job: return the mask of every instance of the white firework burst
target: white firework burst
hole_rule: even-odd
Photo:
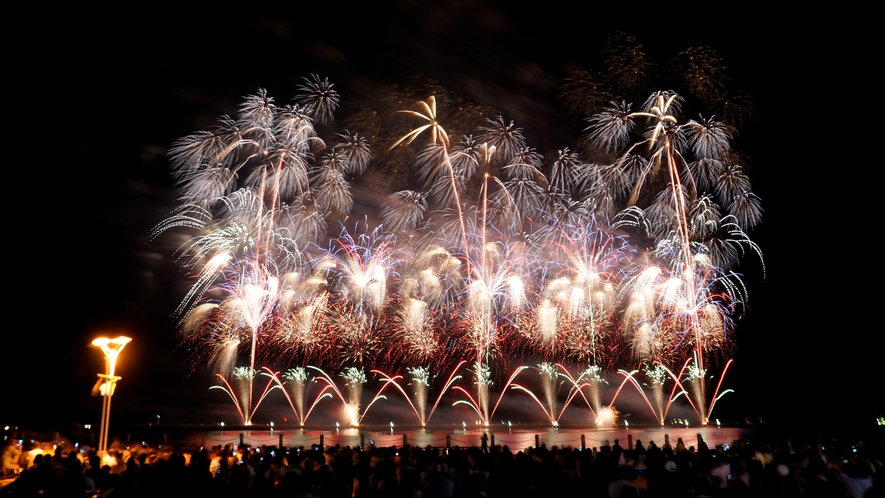
[[[576,153],[566,148],[560,150],[555,154],[551,163],[550,186],[562,192],[568,193],[578,188],[584,184],[586,179],[585,174],[585,167]]]
[[[687,144],[692,150],[695,156],[701,159],[722,160],[730,148],[732,137],[731,133],[726,125],[713,119],[705,119],[701,116],[698,121],[692,120],[688,122],[686,127],[687,135]]]
[[[737,164],[733,164],[726,167],[717,180],[715,189],[720,201],[726,205],[730,205],[737,196],[747,193],[751,191],[751,187],[749,179],[741,165]]]
[[[495,119],[487,119],[488,126],[479,127],[480,134],[478,138],[479,141],[486,144],[490,147],[494,147],[496,152],[496,159],[500,164],[505,165],[509,163],[518,153],[526,147],[525,139],[521,128],[516,127],[512,120],[506,124],[500,115]]]
[[[256,94],[244,97],[244,102],[240,105],[238,121],[247,133],[255,129],[269,130],[273,127],[275,114],[277,109],[273,98],[268,96],[265,89],[259,88]]]
[[[341,139],[332,149],[343,154],[347,161],[348,167],[347,174],[361,174],[365,172],[371,158],[371,153],[368,141],[364,136],[346,130],[337,136]]]
[[[305,110],[312,118],[315,123],[322,124],[334,120],[333,112],[339,107],[339,95],[333,88],[334,84],[330,83],[327,78],[321,79],[317,74],[311,74],[310,79],[302,78],[306,83],[297,87],[302,93],[295,97],[296,102],[303,106]]]
[[[529,147],[525,147],[514,155],[510,162],[504,168],[506,178],[511,180],[516,179],[539,179],[543,178],[546,184],[546,179],[541,172],[542,162],[542,155],[537,152],[534,148]]]
[[[629,142],[629,136],[635,125],[631,112],[631,105],[622,101],[618,103],[612,102],[599,113],[587,119],[590,124],[586,129],[590,131],[589,137],[596,146],[605,151],[611,153],[622,151]]]
[[[427,203],[423,194],[412,190],[406,190],[392,194],[382,209],[382,217],[383,223],[388,231],[396,233],[417,229],[423,221],[424,213],[427,208]]]

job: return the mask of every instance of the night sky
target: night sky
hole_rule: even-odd
[[[123,378],[114,399],[114,422],[144,424],[162,414],[164,423],[197,423],[221,417],[230,406],[220,393],[207,390],[212,381],[208,369],[190,369],[176,339],[174,309],[186,291],[185,275],[174,260],[171,239],[150,240],[150,230],[176,206],[176,193],[165,151],[177,138],[211,126],[220,114],[234,114],[243,96],[262,88],[285,104],[312,72],[333,81],[344,104],[420,73],[476,103],[492,106],[524,128],[528,144],[543,152],[573,145],[581,129],[563,124],[555,90],[571,72],[594,64],[606,34],[620,29],[639,38],[650,57],[661,63],[689,46],[709,45],[721,54],[738,83],[756,100],[757,118],[740,143],[751,160],[753,189],[762,198],[765,216],[751,236],[763,249],[767,274],[763,280],[756,270],[747,275],[749,313],[737,326],[735,364],[725,383],[736,391],[721,402],[724,415],[768,420],[870,420],[885,408],[876,393],[882,329],[878,319],[879,212],[872,207],[880,175],[872,156],[877,128],[850,122],[876,110],[864,83],[867,69],[843,55],[869,49],[863,34],[841,41],[819,36],[821,19],[805,24],[750,12],[733,12],[724,19],[692,19],[680,12],[640,14],[616,9],[570,11],[564,5],[519,12],[484,1],[431,5],[403,0],[375,10],[328,4],[261,12],[142,12],[110,19],[102,11],[38,12],[25,21],[30,28],[17,40],[6,78],[7,96],[7,212],[10,223],[5,240],[8,261],[7,320],[0,349],[6,360],[0,424],[36,425],[99,421],[101,400],[88,394],[104,361],[90,341],[100,335],[125,334],[135,339],[124,351],[119,373]]]

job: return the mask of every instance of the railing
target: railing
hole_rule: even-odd
[[[617,442],[626,449],[632,448],[636,440],[642,440],[646,446],[654,441],[660,446],[674,445],[680,437],[686,446],[699,445],[702,440],[711,448],[751,436],[755,430],[745,427],[716,427],[692,428],[675,426],[661,427],[598,428],[577,428],[555,429],[548,428],[492,429],[485,431],[478,429],[456,430],[409,430],[385,431],[381,429],[353,428],[337,430],[304,429],[258,430],[248,427],[207,429],[181,426],[153,427],[146,431],[133,426],[124,428],[123,437],[115,438],[114,446],[126,450],[133,446],[161,448],[165,446],[193,450],[229,445],[270,446],[294,448],[321,445],[325,447],[336,445],[354,447],[401,447],[407,444],[416,447],[450,448],[455,447],[481,447],[483,432],[487,433],[489,446],[505,446],[515,452],[542,445],[585,449],[598,448]],[[15,429],[8,437],[28,442],[30,446],[47,444],[76,447],[75,442],[57,433],[40,434]],[[93,447],[94,437],[80,437],[80,447]]]
[[[426,433],[419,432],[390,434],[365,431],[358,433],[337,434],[326,432],[277,431],[218,431],[193,435],[188,442],[203,447],[231,445],[303,447],[309,447],[314,445],[333,446],[365,447],[370,446],[383,447],[411,445],[421,447],[481,447],[483,434],[478,432]],[[511,450],[519,450],[540,445],[583,448],[603,445],[610,438],[603,435],[588,437],[584,434],[572,432],[557,433],[553,432],[502,432],[489,434],[488,445],[508,446]]]

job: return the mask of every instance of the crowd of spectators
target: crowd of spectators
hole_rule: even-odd
[[[0,496],[92,497],[341,497],[402,498],[586,497],[613,498],[784,496],[866,498],[883,495],[882,446],[857,440],[836,444],[821,444],[819,439],[804,441],[788,438],[773,444],[736,440],[733,445],[709,448],[702,442],[688,448],[680,438],[673,446],[657,447],[652,441],[622,447],[617,440],[600,448],[532,447],[514,451],[506,446],[435,448],[408,447],[322,447],[296,448],[232,446],[167,450],[146,450],[127,455],[114,454],[102,461],[96,454],[77,451],[37,454],[31,462],[25,462],[16,480],[0,490]]]

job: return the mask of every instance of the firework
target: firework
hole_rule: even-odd
[[[459,393],[487,425],[499,405],[489,400],[493,387],[529,392],[554,425],[572,400],[582,397],[600,425],[618,419],[614,403],[627,383],[645,394],[635,374],[617,367],[644,361],[654,400],[645,397],[657,422],[663,420],[672,401],[684,391],[704,424],[721,393],[706,399],[707,362],[726,361],[747,294],[742,278],[731,270],[748,253],[762,254],[747,233],[761,222],[762,203],[752,191],[744,160],[733,150],[738,128],[712,117],[683,117],[696,102],[713,105],[725,94],[723,77],[702,87],[688,85],[699,74],[721,75],[716,54],[693,49],[676,57],[670,71],[686,71],[687,99],[671,91],[648,93],[653,68],[634,39],[619,34],[607,43],[596,98],[612,96],[614,103],[580,102],[575,89],[595,84],[595,75],[574,76],[562,94],[572,111],[591,110],[583,146],[543,154],[528,145],[523,129],[490,109],[471,106],[448,109],[462,101],[438,89],[424,101],[410,98],[417,90],[400,91],[381,104],[396,106],[389,118],[366,112],[339,131],[332,119],[340,100],[329,81],[313,74],[298,90],[297,105],[280,106],[263,90],[244,98],[235,118],[222,117],[214,130],[195,133],[176,142],[169,151],[182,205],[154,229],[153,237],[178,229],[191,234],[175,254],[194,279],[177,310],[185,345],[197,362],[211,364],[246,423],[267,394],[280,387],[302,426],[319,400],[338,396],[350,425],[356,425],[389,385],[406,397],[423,426],[445,393]],[[353,186],[375,172],[394,172],[405,187],[355,203]],[[539,365],[541,396],[515,378],[527,365]],[[431,379],[452,372],[429,413],[426,408]],[[368,371],[384,383],[364,409],[361,399]],[[604,405],[605,370],[624,377],[608,406]],[[674,390],[665,397],[658,367],[667,369]],[[322,123],[335,137],[328,148],[313,126]],[[318,394],[309,393],[307,366],[322,386]],[[569,386],[567,401],[558,409],[558,381]],[[268,387],[253,394],[255,379],[269,377]],[[703,67],[691,68],[691,55],[702,56]],[[343,372],[334,379],[319,368]],[[584,370],[575,378],[565,365]],[[465,365],[470,375],[455,375]]]
[[[408,190],[397,192],[391,195],[387,204],[383,207],[382,216],[384,226],[393,233],[398,233],[418,229],[423,220],[425,210],[427,209],[427,203],[423,194],[415,191]]]
[[[391,376],[381,371],[373,370],[373,372],[381,376],[386,383],[393,385],[401,392],[417,416],[422,427],[425,427],[435,411],[442,397],[461,376],[456,374],[465,362],[461,361],[454,369],[439,394],[428,414],[426,404],[431,385],[431,370],[425,366],[406,368],[409,380],[407,385],[411,387],[412,397],[408,395],[403,387],[398,381],[402,379],[402,376]]]
[[[689,48],[679,53],[667,65],[666,72],[669,79],[676,89],[684,89],[686,94],[705,102],[710,102],[718,98],[725,88],[729,78],[722,59],[714,49],[704,46]]]
[[[304,106],[305,110],[313,119],[317,124],[323,124],[334,119],[333,114],[339,105],[339,97],[337,92],[332,88],[335,84],[329,83],[328,78],[321,79],[318,75],[312,74],[310,79],[304,78],[305,83],[297,88],[303,92],[295,100],[300,104]]]

